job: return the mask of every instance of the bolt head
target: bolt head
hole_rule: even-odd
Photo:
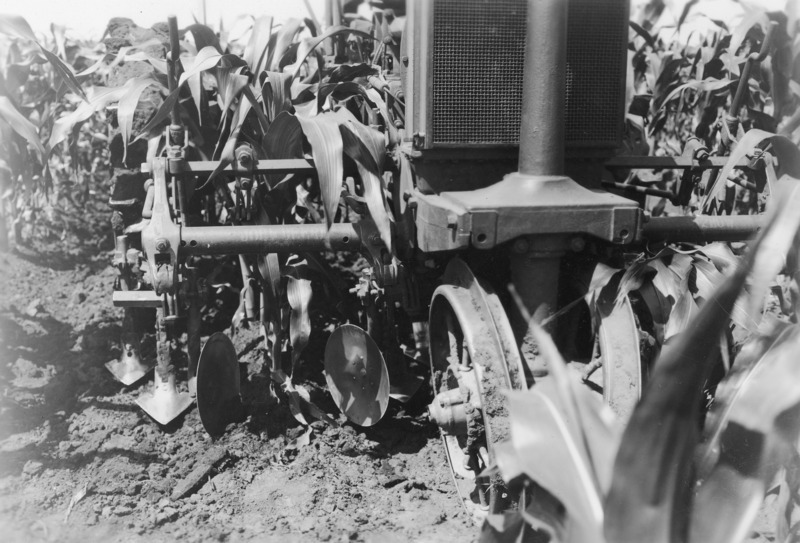
[[[579,236],[571,238],[569,243],[570,245],[570,249],[574,252],[581,252],[585,248],[586,242],[584,238]]]
[[[155,243],[156,250],[160,252],[164,252],[170,249],[170,244],[168,240],[164,238],[159,238]]]
[[[519,238],[512,244],[512,249],[515,253],[520,254],[524,254],[528,252],[530,245],[527,239],[523,238]]]

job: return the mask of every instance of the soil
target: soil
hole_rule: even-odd
[[[392,402],[384,420],[369,429],[348,424],[322,390],[312,389],[312,398],[342,424],[337,428],[318,421],[305,428],[294,420],[284,405],[269,401],[267,376],[261,369],[264,346],[256,329],[240,329],[233,338],[243,370],[243,395],[249,408],[246,421],[229,426],[225,435],[215,442],[204,432],[195,407],[166,428],[155,423],[133,401],[150,386],[149,377],[127,389],[115,381],[103,365],[117,356],[123,311],[110,304],[114,273],[110,238],[72,250],[15,248],[14,252],[0,254],[0,272],[6,280],[0,303],[0,383],[0,529],[3,541],[383,541],[471,541],[478,535],[456,497],[436,430],[418,408]],[[183,487],[185,497],[172,496]]]

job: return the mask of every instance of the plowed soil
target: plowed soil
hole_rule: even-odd
[[[119,355],[122,310],[112,307],[111,294],[115,271],[111,266],[111,243],[107,240],[98,246],[82,247],[71,255],[57,250],[19,248],[0,255],[0,273],[5,281],[0,303],[1,342],[0,349],[0,539],[4,541],[410,541],[471,541],[479,535],[456,499],[436,430],[417,407],[392,402],[385,419],[368,430],[346,423],[322,389],[312,389],[312,398],[342,424],[337,428],[318,421],[305,428],[295,421],[285,406],[270,400],[267,375],[261,371],[264,346],[256,329],[238,330],[234,339],[242,369],[242,386],[249,416],[243,422],[230,426],[225,436],[214,442],[204,431],[195,406],[168,427],[158,426],[133,401],[150,386],[151,376],[127,389],[115,381],[103,365]],[[183,498],[174,496],[176,488],[191,485]]]

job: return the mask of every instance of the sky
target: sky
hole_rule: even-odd
[[[272,15],[277,22],[293,17],[306,17],[308,13],[304,0],[77,0],[72,2],[64,0],[5,0],[0,7],[0,12],[12,13],[24,16],[36,32],[48,32],[51,21],[66,26],[71,36],[87,39],[98,39],[102,35],[108,21],[111,17],[129,17],[141,26],[148,27],[156,22],[165,21],[169,14],[177,15],[179,28],[194,23],[193,16],[202,22],[204,4],[207,23],[217,29],[220,16],[229,29],[240,15]],[[740,4],[733,0],[700,0],[693,10],[734,24],[742,11]],[[800,0],[741,0],[773,10],[783,10],[791,2],[797,4]],[[688,0],[664,0],[672,13],[679,14]],[[322,21],[324,12],[324,0],[308,0],[318,19]],[[648,0],[632,0],[635,10],[637,5]]]
[[[293,17],[303,18],[309,15],[304,0],[74,0],[4,0],[0,5],[0,12],[23,15],[36,32],[48,33],[51,21],[66,26],[70,35],[85,39],[100,39],[111,17],[128,17],[142,27],[148,27],[157,22],[165,22],[168,15],[177,15],[179,28],[194,23],[193,15],[201,23],[204,3],[207,23],[217,29],[221,15],[228,29],[240,15],[272,15],[278,22]],[[324,0],[307,0],[320,22],[324,15]]]

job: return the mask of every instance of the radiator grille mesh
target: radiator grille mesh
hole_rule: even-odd
[[[479,143],[518,144],[521,106],[522,70],[524,55],[526,2],[517,0],[435,0],[434,5],[433,71],[433,135],[435,144],[466,144]]]
[[[466,144],[517,145],[519,140],[527,0],[435,0],[432,54],[432,128],[434,145],[462,145]],[[618,144],[620,132],[620,101],[623,97],[625,65],[621,61],[627,38],[624,22],[627,15],[625,0],[570,0],[568,31],[565,131],[566,144],[572,146],[612,147]]]
[[[627,45],[627,8],[624,1],[570,0],[568,25],[565,130],[566,144],[600,147],[613,147],[619,144],[621,125],[621,102],[624,98],[625,58],[623,54]]]

